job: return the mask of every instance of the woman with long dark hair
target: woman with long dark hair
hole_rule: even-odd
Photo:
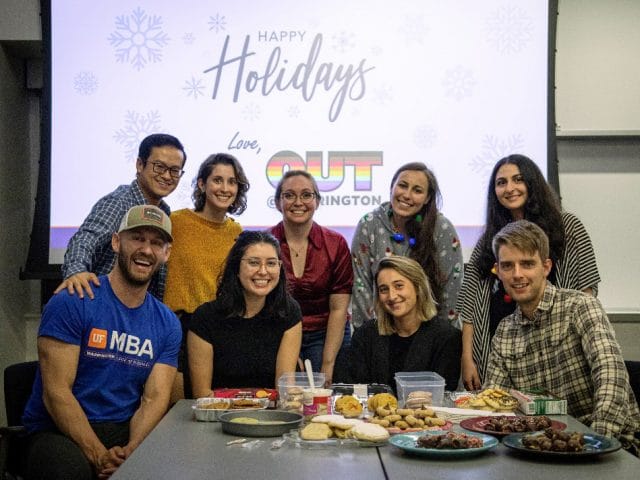
[[[218,294],[216,300],[201,305],[193,314],[187,339],[189,369],[194,397],[210,396],[213,388],[228,387],[257,387],[274,388],[280,375],[295,371],[299,354],[302,334],[300,307],[287,291],[285,274],[282,265],[278,241],[269,233],[254,231],[246,231],[241,233],[228,255],[218,286]]]
[[[463,324],[462,380],[467,389],[479,389],[485,377],[490,348],[490,342],[500,320],[513,312],[516,305],[506,293],[494,270],[495,259],[492,249],[492,242],[494,235],[512,220],[526,219],[538,225],[549,236],[550,254],[553,267],[548,278],[557,287],[581,290],[596,296],[600,279],[590,238],[583,225],[575,215],[562,211],[559,200],[535,163],[525,155],[513,154],[498,161],[492,171],[488,186],[485,230],[475,247],[465,271],[458,307]]]
[[[456,325],[457,315],[455,307],[462,280],[463,257],[458,235],[453,225],[439,210],[441,196],[436,177],[423,163],[413,162],[402,166],[395,173],[391,182],[390,200],[363,217],[358,224],[352,242],[352,256],[354,272],[354,281],[352,311],[352,322],[356,328],[374,317],[374,298],[373,269],[380,259],[393,255],[407,256],[417,261],[425,271],[438,307],[438,317]]]

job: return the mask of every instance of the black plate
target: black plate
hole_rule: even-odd
[[[615,452],[621,448],[620,442],[616,439],[607,437],[597,434],[584,433],[584,437],[585,445],[583,450],[578,452],[567,452],[541,451],[535,450],[525,447],[522,443],[522,439],[524,435],[529,435],[532,433],[517,433],[506,436],[502,441],[503,445],[515,450],[536,456],[543,456],[560,458],[577,457],[584,457],[595,456]]]

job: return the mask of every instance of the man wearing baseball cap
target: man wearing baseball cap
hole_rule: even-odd
[[[26,465],[28,478],[71,478],[75,480],[108,477],[123,463],[156,425],[168,409],[171,387],[174,381],[181,338],[181,327],[178,319],[165,305],[147,291],[153,276],[169,257],[171,244],[171,221],[165,212],[153,205],[138,205],[129,209],[122,219],[118,231],[112,234],[111,244],[116,257],[114,268],[108,275],[98,277],[101,287],[95,290],[93,300],[64,292],[54,295],[44,309],[38,336],[39,369],[23,418],[23,423],[29,432]]]

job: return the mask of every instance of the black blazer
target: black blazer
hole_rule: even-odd
[[[402,371],[430,371],[438,373],[445,379],[445,390],[456,390],[460,376],[462,345],[462,338],[461,331],[452,326],[444,320],[435,317],[429,321],[423,322],[416,333],[406,357]],[[348,367],[348,383],[381,383],[389,385],[395,390],[395,381],[389,370],[389,350],[390,336],[379,336],[377,321],[369,321],[355,331],[352,338]]]

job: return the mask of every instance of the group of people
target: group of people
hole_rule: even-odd
[[[390,200],[360,219],[350,248],[342,236],[312,220],[322,198],[315,179],[303,170],[286,171],[275,190],[275,205],[283,220],[267,231],[245,231],[230,215],[239,215],[246,209],[249,181],[236,157],[223,153],[211,155],[200,166],[193,190],[194,208],[171,212],[163,199],[177,187],[187,156],[178,138],[156,133],[142,140],[136,165],[136,179],[99,200],[68,245],[63,268],[64,280],[44,310],[38,338],[40,369],[23,421],[29,432],[28,478],[55,478],[55,474],[107,478],[132,452],[163,415],[173,398],[209,396],[218,387],[274,387],[280,375],[300,368],[301,359],[310,359],[315,371],[324,372],[327,382],[392,384],[397,371],[435,371],[445,378],[447,390],[493,386],[522,389],[546,388],[568,399],[570,413],[597,431],[634,445],[634,433],[640,431],[640,415],[612,327],[595,295],[600,280],[590,239],[580,220],[561,210],[557,197],[532,159],[513,154],[498,161],[489,180],[485,229],[464,271],[461,245],[454,226],[439,210],[441,197],[435,174],[421,162],[402,165],[390,181]]]

